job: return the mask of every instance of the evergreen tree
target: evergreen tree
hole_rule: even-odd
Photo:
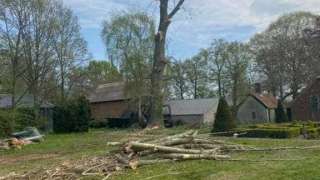
[[[89,122],[91,118],[89,103],[87,99],[82,96],[75,99],[67,100],[62,103],[61,104],[56,106],[55,109],[53,117],[53,122],[54,122],[53,126],[54,132],[59,133],[80,132],[87,132],[89,128]]]
[[[75,106],[76,108],[75,113],[76,111],[75,117],[77,117],[74,121],[74,132],[87,132],[89,128],[89,122],[91,118],[91,115],[89,102],[84,96],[80,96],[82,97],[77,98]]]
[[[281,100],[278,100],[278,105],[276,111],[276,122],[279,123],[288,122],[288,118],[284,110],[283,104],[282,104]]]
[[[232,113],[229,106],[224,98],[220,98],[218,107],[215,119],[213,130],[215,132],[227,131],[232,129],[236,127],[235,121],[232,115]]]

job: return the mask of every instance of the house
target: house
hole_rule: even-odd
[[[260,123],[265,123],[274,122],[276,117],[275,112],[278,103],[276,97],[268,93],[263,93],[261,90],[261,85],[256,83],[255,92],[249,94],[245,99],[240,105],[237,112],[237,120],[239,124]]]
[[[173,125],[182,124],[187,124],[191,126],[199,126],[203,124],[208,125],[212,125],[214,122],[215,116],[217,109],[219,101],[219,99],[217,98],[213,98],[209,99],[203,99],[181,100],[171,100],[164,103],[165,106],[167,110],[164,110],[165,116],[170,116],[170,121],[171,121]]]
[[[292,102],[291,106],[292,116],[293,120],[299,120],[308,121],[306,120],[320,121],[320,77],[317,77],[313,82],[304,89],[301,92],[296,99]]]
[[[107,118],[119,118],[130,109],[129,108],[128,98],[125,97],[124,89],[125,85],[123,82],[114,82],[116,83],[111,83],[105,84],[98,86],[96,90],[91,94],[90,93],[89,99],[92,117],[96,120],[103,120]]]

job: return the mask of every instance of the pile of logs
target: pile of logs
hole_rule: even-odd
[[[123,146],[121,153],[117,154],[116,156],[119,162],[133,169],[137,168],[138,166],[171,161],[195,160],[196,159],[221,160],[225,160],[230,159],[230,155],[227,154],[231,151],[235,151],[245,149],[242,145],[227,143],[223,141],[216,140],[205,138],[200,138],[197,131],[190,130],[184,133],[155,140],[149,140],[140,142],[138,141],[132,141],[125,144]]]
[[[2,140],[0,140],[0,150],[18,149],[20,149],[24,146],[31,144],[32,144],[32,141],[23,139],[11,138],[10,139]]]

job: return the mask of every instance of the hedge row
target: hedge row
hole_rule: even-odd
[[[298,137],[300,134],[300,128],[278,128],[270,129],[272,128],[268,128],[264,129],[253,129],[247,130],[247,133],[242,136],[247,137],[264,138],[289,138]]]
[[[306,138],[311,139],[319,138],[320,136],[320,128],[319,123],[315,122],[307,121],[309,122],[296,122],[292,123],[274,124],[264,124],[252,125],[245,129],[240,129],[243,131],[248,132],[242,137],[247,137],[266,138],[290,138],[294,137],[303,136]]]

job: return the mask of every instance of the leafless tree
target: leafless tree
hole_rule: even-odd
[[[22,62],[22,53],[21,55],[23,43],[22,38],[23,30],[27,24],[26,19],[28,15],[28,9],[30,8],[30,4],[24,1],[20,0],[14,0],[12,1],[6,0],[0,2],[0,19],[1,23],[0,30],[0,40],[2,45],[1,52],[2,60],[7,62],[3,63],[3,67],[2,71],[9,74],[7,79],[6,84],[9,84],[9,91],[12,96],[12,107],[13,109],[22,97],[17,95],[17,87],[18,79],[23,75],[24,69]]]
[[[87,60],[88,54],[86,42],[82,37],[80,31],[80,26],[77,17],[73,15],[73,13],[70,9],[63,7],[62,3],[56,3],[56,21],[55,32],[53,40],[53,45],[56,56],[57,61],[56,61],[58,69],[58,74],[59,74],[57,78],[59,82],[61,99],[64,100],[67,95],[72,88],[73,83],[70,79],[71,74],[72,70],[78,66],[83,64]]]

